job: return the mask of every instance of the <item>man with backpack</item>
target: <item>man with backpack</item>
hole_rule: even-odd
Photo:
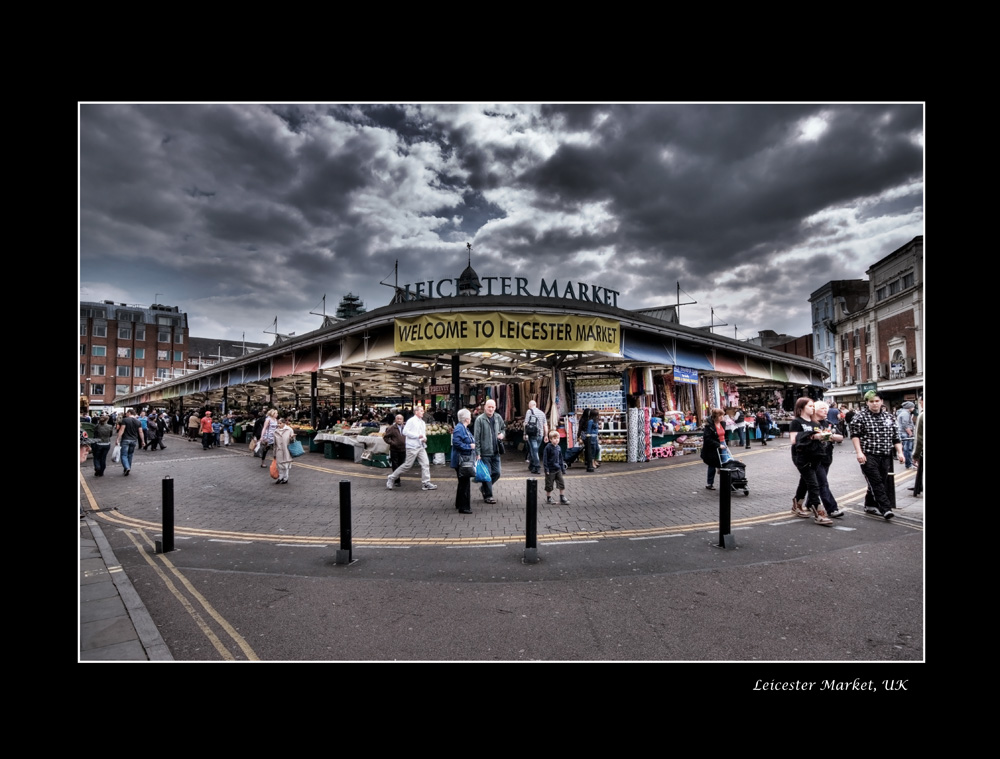
[[[530,453],[529,469],[531,473],[537,474],[541,473],[539,454],[539,447],[547,438],[547,426],[545,414],[538,410],[536,401],[531,400],[528,405],[528,411],[525,417],[524,430]]]

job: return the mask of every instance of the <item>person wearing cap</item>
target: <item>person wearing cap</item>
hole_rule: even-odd
[[[889,471],[893,451],[901,464],[905,462],[900,436],[895,417],[882,404],[882,397],[875,391],[868,391],[864,397],[866,407],[859,410],[851,421],[851,441],[855,450],[857,459],[867,483],[864,509],[867,514],[878,514],[888,521],[894,517],[888,492],[890,484]]]
[[[902,404],[901,408],[896,413],[896,417],[900,435],[902,442],[902,449],[904,454],[906,470],[912,468],[912,454],[914,443],[914,434],[915,428],[913,416],[914,403],[909,401]]]

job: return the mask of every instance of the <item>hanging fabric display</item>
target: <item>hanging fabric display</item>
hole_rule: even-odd
[[[644,446],[643,451],[643,461],[649,461],[652,457],[652,437],[651,426],[652,410],[648,407],[642,409],[643,421]]]
[[[630,408],[628,412],[627,447],[627,461],[634,462],[645,460],[643,436],[642,413],[642,409]],[[640,458],[640,452],[642,452],[642,458]]]

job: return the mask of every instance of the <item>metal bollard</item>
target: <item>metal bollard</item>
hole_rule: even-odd
[[[894,460],[895,450],[889,457],[887,480],[887,495],[892,508],[896,509],[896,490],[894,466],[895,458]]]
[[[734,537],[731,532],[731,498],[732,494],[731,481],[731,469],[725,468],[720,468],[720,499],[719,520],[720,530],[718,547],[732,549],[736,547]]]
[[[336,553],[336,564],[349,564],[352,560],[351,504],[350,480],[341,480],[339,484],[340,510],[340,548]]]
[[[174,512],[173,479],[168,476],[163,479],[161,488],[162,494],[162,533],[161,540],[156,541],[156,553],[166,553],[174,550]]]
[[[537,478],[527,478],[526,483],[526,529],[525,550],[523,560],[527,563],[538,563],[537,544],[537,506],[538,482]]]

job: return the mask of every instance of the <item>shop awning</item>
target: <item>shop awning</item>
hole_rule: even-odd
[[[641,336],[637,333],[629,330],[624,330],[622,337],[622,354],[625,358],[654,364],[671,365],[675,363],[673,353],[663,341]]]
[[[341,362],[341,348],[340,343],[326,343],[321,346],[321,351],[322,359],[320,365],[320,369],[328,369],[340,366]]]
[[[319,347],[315,347],[308,350],[295,352],[295,374],[311,373],[317,371],[319,367]]]
[[[747,373],[742,366],[742,361],[736,356],[726,354],[721,351],[716,351],[715,358],[715,371],[722,373],[737,376],[746,376]]]
[[[795,367],[789,366],[787,370],[788,381],[794,384],[807,385],[813,384],[809,375],[803,371]]]
[[[772,374],[771,372],[772,379],[784,383],[790,382],[787,372],[787,367],[777,362],[771,362]]]
[[[746,360],[746,372],[747,376],[763,379],[772,379],[769,363],[763,363],[753,358],[748,356]]]
[[[294,361],[294,354],[290,353],[272,358],[271,377],[275,379],[291,375],[295,372]]]
[[[704,352],[678,345],[676,349],[673,364],[681,366],[706,371],[713,371],[715,368]]]
[[[387,360],[396,356],[394,342],[391,331],[370,336],[367,340],[359,339],[347,358],[343,359],[342,364],[347,365],[362,363],[366,361],[374,361]]]

